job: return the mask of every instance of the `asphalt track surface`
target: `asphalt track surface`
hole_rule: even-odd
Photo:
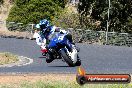
[[[132,73],[132,47],[125,47],[115,46],[111,46],[105,45],[107,46],[101,45],[97,45],[81,44],[82,43],[76,45],[80,48],[80,50],[79,55],[82,61],[82,66],[86,71],[88,73],[127,73]],[[11,72],[16,73],[14,72],[21,73],[28,73],[32,72],[39,73],[76,73],[77,69],[77,67],[68,67],[68,65],[60,60],[54,60],[52,63],[48,64],[46,62],[44,57],[42,57],[39,46],[36,45],[35,40],[20,39],[8,38],[0,38],[0,52],[10,52],[21,56],[25,56],[33,59],[33,63],[29,65],[17,67],[17,66],[12,67],[8,67],[0,68],[0,73],[6,73]]]

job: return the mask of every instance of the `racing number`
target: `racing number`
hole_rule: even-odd
[[[58,40],[63,40],[64,36],[59,36]]]

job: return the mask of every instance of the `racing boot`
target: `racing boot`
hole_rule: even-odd
[[[54,59],[53,54],[49,52],[46,54],[46,61],[47,63],[51,63]]]

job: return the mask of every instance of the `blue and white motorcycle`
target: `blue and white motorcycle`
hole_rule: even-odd
[[[71,44],[68,39],[66,35],[68,34],[64,33],[66,34],[62,33],[58,33],[54,35],[50,41],[49,45],[48,46],[48,53],[45,55],[47,55],[46,58],[46,62],[49,63],[53,61],[55,59],[63,59],[61,60],[65,62],[71,67],[76,66],[80,66],[81,64],[81,60],[79,59],[78,52],[75,46],[76,45]]]

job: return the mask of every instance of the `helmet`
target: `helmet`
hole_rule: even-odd
[[[49,25],[49,21],[45,19],[41,20],[40,20],[39,24],[41,29],[44,29],[48,27]]]
[[[49,26],[49,21],[46,19],[42,19],[44,20],[40,20],[39,24],[36,24],[36,28],[39,28],[44,29]]]

